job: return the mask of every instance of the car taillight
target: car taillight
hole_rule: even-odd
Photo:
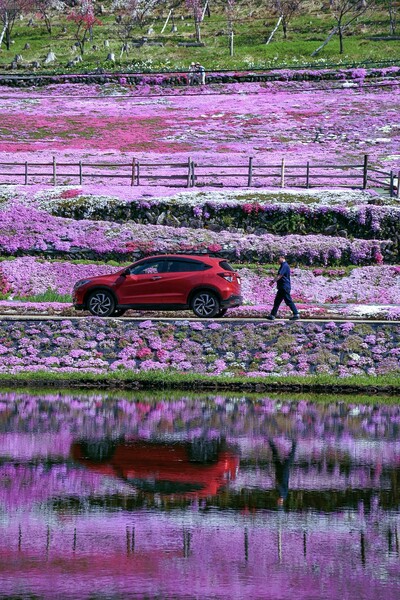
[[[235,279],[235,278],[234,274],[230,273],[218,273],[219,276],[223,278],[227,281],[232,283]]]

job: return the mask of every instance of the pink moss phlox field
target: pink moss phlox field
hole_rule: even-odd
[[[260,262],[272,262],[283,249],[290,258],[308,264],[330,264],[334,263],[367,264],[380,263],[390,242],[377,240],[351,240],[320,235],[302,236],[298,235],[278,236],[267,234],[258,236],[253,234],[247,235],[224,231],[216,233],[211,231],[153,225],[120,224],[85,220],[79,221],[51,216],[46,213],[24,205],[15,204],[0,212],[0,251],[4,254],[28,254],[37,253],[60,254],[85,254],[96,258],[113,255],[129,257],[149,254],[157,252],[192,251],[208,249],[215,251],[221,249],[240,260],[253,260],[257,257]]]
[[[21,161],[31,159],[34,151],[36,163],[51,158],[54,153],[65,159],[77,158],[77,150],[83,156],[103,157],[105,151],[111,154],[132,153],[140,158],[147,154],[160,154],[178,159],[189,154],[195,159],[214,156],[218,165],[218,156],[224,153],[224,162],[235,164],[240,157],[254,156],[256,160],[274,164],[283,157],[321,162],[353,161],[368,152],[372,161],[398,170],[400,163],[398,151],[400,139],[396,125],[400,95],[398,87],[375,89],[320,89],[314,86],[299,89],[294,82],[283,85],[244,84],[213,90],[212,94],[143,98],[125,95],[127,89],[115,90],[103,87],[68,86],[75,96],[67,95],[65,87],[52,86],[44,89],[16,90],[1,88],[0,118],[2,125],[2,141],[0,145],[0,159],[15,162],[17,153]]]
[[[84,371],[98,373],[130,369],[135,372],[158,370],[172,370],[185,373],[240,375],[265,377],[272,374],[280,376],[326,373],[342,377],[363,374],[371,375],[400,372],[400,333],[398,327],[388,324],[360,325],[349,322],[339,324],[332,322],[318,324],[302,322],[294,324],[193,322],[183,321],[168,322],[147,320],[134,323],[122,320],[103,320],[94,318],[76,321],[2,321],[0,329],[0,373],[16,373],[22,371],[46,371],[69,372]]]
[[[111,273],[119,269],[118,268],[103,264],[76,264],[68,262],[48,262],[31,257],[22,257],[0,262],[0,271],[1,293],[21,297],[43,294],[49,291],[53,291],[61,295],[71,294],[74,283],[80,279]]]
[[[344,270],[318,268],[312,269],[292,268],[292,294],[295,300],[302,303],[339,304],[357,303],[370,304],[400,305],[400,267],[380,265],[354,268],[347,276]],[[49,291],[62,295],[71,294],[73,284],[78,280],[115,272],[119,267],[99,263],[89,264],[76,264],[68,262],[51,262],[31,257],[20,257],[15,259],[0,261],[0,292],[9,296],[26,297],[45,293]],[[245,267],[237,268],[242,284],[243,299],[245,304],[254,305],[262,304],[267,305],[272,303],[275,293],[275,288],[271,288],[269,283],[275,271],[271,269],[268,274]]]

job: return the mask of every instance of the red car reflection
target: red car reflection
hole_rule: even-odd
[[[172,495],[181,495],[195,497],[205,497],[214,495],[230,480],[235,478],[240,463],[237,455],[218,440],[195,440],[191,442],[181,442],[171,443],[142,440],[114,441],[104,440],[100,441],[82,441],[72,444],[71,455],[73,459],[92,471],[107,476],[116,477],[145,492]]]

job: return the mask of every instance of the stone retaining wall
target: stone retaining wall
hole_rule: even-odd
[[[237,83],[279,81],[320,81],[324,80],[343,81],[353,81],[358,84],[366,79],[378,77],[398,77],[400,73],[400,66],[385,66],[374,68],[368,68],[361,67],[345,69],[274,69],[261,72],[214,72],[206,74],[206,84],[223,83]],[[78,83],[97,84],[116,83],[134,85],[181,86],[188,86],[188,75],[184,73],[156,73],[152,74],[138,73],[110,73],[100,70],[92,73],[62,74],[48,75],[42,74],[33,75],[29,73],[6,73],[0,74],[0,84],[12,87],[39,87],[48,85]]]
[[[383,374],[400,372],[400,324],[313,322],[298,322],[206,321],[132,321],[125,319],[107,319],[86,318],[58,320],[1,320],[0,325],[0,373],[41,370],[66,372],[75,371],[88,371],[104,373],[110,370],[129,369],[136,371],[166,370],[171,369],[185,373],[246,375],[250,377],[267,375],[305,375],[325,373],[341,376],[360,374]]]

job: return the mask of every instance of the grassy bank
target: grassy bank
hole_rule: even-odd
[[[152,403],[169,401],[173,402],[179,399],[184,399],[190,402],[198,401],[213,405],[215,398],[214,391],[209,392],[167,389],[157,389],[145,390],[110,388],[101,390],[89,388],[80,388],[75,386],[73,389],[61,387],[57,393],[57,399],[69,400],[72,394],[80,398],[89,400],[101,397],[104,403],[116,402],[122,398],[133,403],[141,402],[146,403]],[[248,392],[238,396],[236,392],[225,392],[226,398],[232,398],[236,401],[241,402],[245,399],[249,403],[256,404],[263,401],[266,397],[277,402],[292,403],[304,401],[327,405],[345,401],[348,404],[370,405],[380,404],[395,405],[399,402],[397,395],[380,393],[376,395],[368,394],[364,391],[354,394],[347,393],[342,397],[338,397],[337,393],[326,394],[307,392],[306,396],[301,392],[287,392],[283,394],[275,391],[266,393]],[[0,395],[4,396],[8,394],[18,395],[19,394],[42,399],[46,401],[46,396],[54,397],[54,390],[48,387],[39,385],[29,388],[25,385],[14,387],[8,387],[0,386]]]
[[[115,20],[115,16],[106,2],[106,12],[101,17],[101,24],[94,27],[92,41],[86,43],[82,61],[71,67],[65,67],[80,52],[75,46],[74,25],[63,16],[55,15],[51,34],[47,32],[43,21],[36,17],[30,25],[28,15],[16,23],[12,35],[12,44],[8,50],[3,46],[0,62],[0,68],[6,69],[17,54],[23,57],[18,66],[19,71],[29,69],[28,63],[38,61],[42,72],[83,72],[101,67],[111,71],[124,69],[145,70],[186,70],[192,61],[199,61],[209,69],[249,69],[280,66],[319,65],[326,63],[354,63],[368,61],[379,61],[400,58],[400,42],[389,37],[389,21],[387,11],[376,8],[360,18],[346,34],[344,41],[344,53],[340,54],[336,35],[314,59],[311,55],[327,36],[335,23],[329,10],[309,7],[291,20],[285,40],[281,28],[278,29],[271,43],[265,44],[276,23],[276,18],[261,9],[252,13],[250,18],[245,6],[240,8],[234,22],[234,55],[230,57],[226,15],[215,6],[210,17],[206,17],[201,24],[201,34],[204,47],[185,47],[178,44],[194,42],[195,32],[194,22],[187,8],[176,10],[176,32],[169,26],[161,33],[167,15],[156,11],[142,27],[137,26],[133,29],[130,40],[136,43],[146,37],[148,42],[141,46],[132,48],[120,57],[121,45]],[[55,62],[45,65],[44,61],[49,51],[53,51],[57,57]],[[110,52],[115,53],[115,61],[106,61]],[[150,25],[153,31],[148,33]]]
[[[298,392],[316,394],[333,394],[337,393],[348,394],[400,394],[400,374],[383,375],[374,377],[370,376],[356,376],[341,378],[327,375],[278,377],[272,375],[264,378],[209,376],[172,372],[151,372],[139,373],[126,370],[102,374],[96,374],[88,372],[54,373],[45,371],[29,372],[24,372],[13,374],[0,373],[0,386],[5,387],[16,387],[77,388],[157,390],[229,391],[250,392]],[[375,397],[370,395],[371,401],[375,401]]]

